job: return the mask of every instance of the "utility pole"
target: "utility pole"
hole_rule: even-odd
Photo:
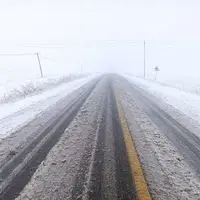
[[[145,56],[146,52],[145,53],[146,49],[146,44],[144,39],[144,79],[146,76],[146,62],[145,58],[146,60],[146,54]]]
[[[40,70],[41,78],[43,78],[43,73],[41,64],[40,60],[39,53],[36,53],[38,60]]]
[[[155,81],[157,81],[157,73],[160,71],[157,65],[154,69],[155,71]]]

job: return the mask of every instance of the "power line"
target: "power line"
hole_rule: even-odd
[[[0,56],[25,56],[32,55],[37,56],[37,60],[38,60],[39,67],[41,78],[43,78],[43,72],[41,63],[38,51],[37,53],[27,53],[13,54],[0,54]]]
[[[77,46],[90,47],[96,46],[111,45],[120,45],[125,44],[136,45],[138,41],[134,40],[108,40],[106,41],[99,41],[95,42],[95,41],[92,43],[76,43],[72,44],[74,43],[64,44],[66,43],[60,44],[62,43],[58,44],[41,44],[25,45],[25,47],[30,47],[47,48],[51,49],[62,48],[67,48],[71,46],[75,46],[79,45]]]
[[[38,53],[22,53],[24,54],[20,53],[22,54],[0,54],[0,56],[25,56],[32,55],[36,55]]]

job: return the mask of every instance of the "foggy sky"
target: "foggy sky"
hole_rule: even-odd
[[[39,52],[43,55],[56,61],[56,63],[46,59],[42,60],[46,74],[50,73],[80,72],[81,64],[85,72],[106,71],[130,72],[139,75],[143,75],[143,40],[146,40],[146,59],[148,75],[153,76],[153,69],[157,64],[160,69],[159,77],[165,79],[180,76],[199,76],[200,60],[199,62],[200,46],[200,30],[198,22],[200,18],[199,10],[200,4],[199,0],[177,0],[176,3],[172,0],[154,0],[150,1],[146,0],[135,1],[125,0],[106,0],[96,1],[88,0],[82,1],[75,0],[71,1],[67,0],[0,0],[0,53],[16,53]],[[30,67],[36,69],[37,62],[32,58],[15,58],[11,59],[0,57],[0,64],[1,70],[4,70],[23,67],[28,72]]]

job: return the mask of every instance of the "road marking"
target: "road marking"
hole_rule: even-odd
[[[131,171],[132,177],[132,178],[136,191],[137,200],[150,200],[152,199],[148,189],[147,183],[144,176],[140,161],[135,147],[134,142],[132,138],[127,124],[125,118],[121,104],[119,98],[119,97],[115,92],[115,96],[117,107],[117,109],[121,125],[125,143],[126,148],[128,156],[128,159]]]

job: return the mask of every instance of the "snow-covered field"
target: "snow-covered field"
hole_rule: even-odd
[[[22,99],[18,101],[0,105],[0,139],[4,138],[27,123],[32,120],[39,114],[46,110],[49,107],[57,103],[58,101],[82,86],[89,81],[98,76],[96,75],[90,75],[90,76],[69,82],[70,83],[61,84],[56,87],[52,88],[51,90],[47,90],[43,92],[33,96],[30,96],[24,99]]]
[[[194,120],[198,122],[200,122],[200,96],[189,92],[185,92],[173,87],[172,87],[162,84],[136,77],[126,75],[125,77],[131,82],[132,82],[152,95],[168,104]]]
[[[175,78],[170,79],[168,78],[157,80],[157,83],[162,85],[164,86],[168,86],[176,88],[182,91],[193,93],[199,95],[200,95],[200,78],[198,77],[190,77],[184,76],[186,77],[179,77],[175,79]],[[155,83],[154,79],[150,79],[148,80]]]
[[[66,83],[73,80],[83,77],[85,76],[80,74],[75,75],[71,75],[53,77],[38,78],[34,78],[27,80],[23,78],[19,80],[16,80],[4,82],[0,84],[0,104],[12,102],[26,97],[28,96],[37,94],[42,92],[48,89],[58,86],[59,84]]]

